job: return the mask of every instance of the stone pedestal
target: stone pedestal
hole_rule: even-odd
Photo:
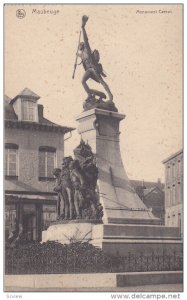
[[[149,255],[154,252],[158,255],[162,255],[163,251],[168,254],[173,254],[173,252],[180,254],[182,253],[182,242],[179,236],[179,228],[166,227],[159,225],[150,225],[118,224],[99,224],[92,227],[92,240],[90,241],[94,246],[102,248],[103,251],[109,254],[117,256],[126,256],[130,253],[131,254],[138,254],[142,253],[145,255]]]
[[[68,244],[74,242],[84,242],[92,240],[93,223],[90,221],[83,220],[79,221],[73,220],[75,221],[54,222],[47,230],[42,232],[42,242],[52,241],[56,241],[62,244]]]
[[[142,224],[159,224],[159,221],[144,204],[131,186],[126,173],[122,160],[120,151],[119,138],[120,134],[119,129],[119,122],[124,119],[125,115],[100,109],[93,109],[82,113],[76,120],[79,122],[78,130],[83,140],[89,144],[96,155],[98,171],[99,170],[98,185],[100,201],[104,209],[103,223]]]
[[[81,219],[78,223],[74,220],[65,223],[51,225],[43,234],[42,241],[53,240],[63,243],[68,243],[71,241],[88,241],[95,246],[102,248],[105,252],[115,255],[125,256],[129,253],[134,254],[144,253],[146,255],[150,255],[153,251],[161,255],[165,250],[168,254],[173,252],[182,253],[182,242],[179,236],[179,229],[166,227],[159,225],[160,220],[156,218],[148,208],[147,208],[131,186],[122,162],[119,143],[119,122],[125,118],[125,115],[96,108],[82,113],[77,119],[79,123],[78,130],[83,140],[89,144],[96,156],[98,171],[98,185],[99,199],[104,208],[103,224],[96,224],[90,221],[83,222]]]
[[[134,254],[138,254],[142,253],[145,255],[149,255],[154,252],[158,255],[162,255],[164,250],[168,255],[174,252],[182,254],[182,242],[179,237],[179,229],[177,228],[166,227],[159,225],[144,225],[122,224],[96,224],[90,221],[83,220],[78,222],[74,221],[69,221],[53,224],[45,231],[42,234],[42,242],[52,241],[56,241],[63,244],[68,244],[74,242],[88,242],[97,247],[102,248],[103,251],[109,254],[117,256],[128,256],[129,253]]]

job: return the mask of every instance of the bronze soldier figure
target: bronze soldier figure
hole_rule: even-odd
[[[113,96],[109,88],[109,87],[103,79],[103,77],[106,77],[105,73],[103,72],[103,68],[101,64],[102,63],[99,63],[100,58],[99,51],[95,49],[92,53],[92,51],[89,44],[87,34],[85,28],[86,22],[88,21],[88,17],[83,15],[82,20],[82,26],[83,40],[85,41],[80,43],[79,48],[78,56],[80,56],[82,61],[83,66],[85,70],[85,72],[82,79],[82,84],[84,88],[87,93],[89,98],[96,95],[100,97],[101,98],[106,98],[105,94],[96,90],[90,89],[88,85],[87,84],[87,80],[91,78],[102,85],[107,93],[110,101],[113,101]]]
[[[68,208],[65,206],[65,202],[62,195],[62,190],[61,173],[61,169],[59,168],[55,168],[53,171],[53,175],[55,176],[56,180],[56,184],[54,188],[54,191],[58,193],[57,206],[57,219],[64,218],[65,214],[65,210],[67,211]]]
[[[64,157],[62,165],[62,169],[57,168],[53,170],[53,174],[56,178],[56,184],[54,188],[54,189],[58,194],[57,208],[57,212],[58,218],[61,218],[65,220],[69,219],[73,219],[74,214],[73,189],[70,177],[69,163],[73,160],[71,157]]]

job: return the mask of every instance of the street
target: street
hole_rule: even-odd
[[[34,289],[30,288],[12,287],[13,288],[8,287],[7,289],[5,286],[5,292],[55,292],[182,292],[183,290],[183,285],[181,284],[164,284],[162,285],[155,285],[135,286],[128,287],[104,288],[97,288],[99,289],[93,288],[95,289],[89,288],[76,289],[54,288],[46,289],[38,288]]]

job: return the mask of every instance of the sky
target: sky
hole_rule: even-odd
[[[159,178],[164,182],[164,166],[161,161],[182,148],[183,98],[182,71],[182,5],[159,5],[55,5],[17,5],[5,6],[4,49],[4,91],[11,99],[26,87],[40,95],[39,103],[44,105],[44,113],[45,117],[58,124],[77,128],[75,119],[82,111],[82,104],[86,98],[86,94],[81,84],[83,73],[82,65],[77,68],[74,81],[72,77],[82,15],[87,14],[89,18],[86,28],[92,50],[99,49],[102,66],[107,74],[106,80],[114,96],[114,100],[119,112],[127,116],[120,124],[120,145],[123,162],[128,176],[132,179],[155,181]],[[81,138],[75,130],[72,137],[65,142],[65,155],[71,155],[73,150],[78,144]],[[38,14],[33,11],[34,7],[39,10],[47,9],[60,11],[56,14]],[[26,10],[26,16],[22,19],[16,18],[16,11],[20,8]],[[103,90],[101,86],[95,85],[90,81],[89,85]],[[142,13],[142,11],[157,11],[157,13]],[[168,13],[159,13],[160,9]]]

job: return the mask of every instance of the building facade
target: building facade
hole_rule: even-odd
[[[134,188],[136,192],[141,199],[154,215],[156,217],[160,219],[160,225],[164,225],[165,223],[165,201],[164,188],[164,184],[162,184],[159,178],[157,182],[144,181],[132,180],[131,179],[131,184]]]
[[[165,225],[168,226],[174,227],[178,227],[180,228],[181,236],[183,232],[183,150],[180,150],[163,161],[163,163],[165,166]]]
[[[149,208],[156,218],[160,219],[160,225],[165,225],[165,200],[164,191],[163,191],[159,188],[156,186],[153,187],[148,189],[145,189],[144,192],[144,196],[143,201],[145,205]]]
[[[10,228],[22,224],[24,235],[33,240],[41,240],[41,232],[48,226],[50,222],[56,219],[56,203],[57,197],[53,190],[54,186],[54,177],[52,173],[54,168],[61,165],[64,154],[64,135],[73,130],[73,128],[65,127],[56,124],[43,117],[43,105],[37,104],[40,97],[27,88],[12,99],[5,97],[5,192],[5,224],[6,236],[9,234]]]

